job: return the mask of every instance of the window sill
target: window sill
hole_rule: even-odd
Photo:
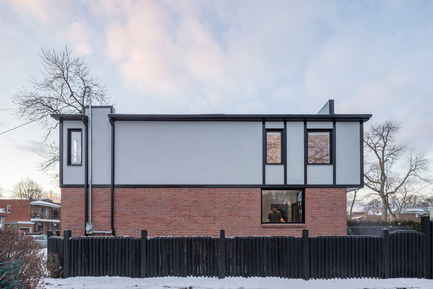
[[[304,223],[296,223],[292,224],[288,223],[276,223],[268,224],[262,223],[262,228],[306,228],[306,224]]]

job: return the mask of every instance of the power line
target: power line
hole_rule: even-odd
[[[20,125],[16,127],[10,129],[2,132],[0,134],[1,135],[14,130],[24,126],[31,123],[36,121],[37,120],[32,120],[28,122]]]

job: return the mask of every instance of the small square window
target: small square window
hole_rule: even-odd
[[[81,165],[82,163],[82,133],[81,129],[71,129],[69,130],[68,131],[68,165]]]
[[[281,164],[282,162],[282,131],[267,131],[266,134],[266,163],[269,164]]]
[[[308,131],[308,164],[331,164],[331,131]]]

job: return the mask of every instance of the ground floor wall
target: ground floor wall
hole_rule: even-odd
[[[261,188],[116,188],[114,194],[114,227],[116,236],[126,236],[139,237],[142,230],[148,230],[148,237],[163,236],[203,236],[218,237],[220,230],[225,229],[227,237],[234,236],[301,236],[304,229],[309,230],[310,236],[337,236],[346,235],[346,188],[305,188],[305,224],[293,224],[283,223],[267,224],[261,222]],[[73,237],[83,236],[85,232],[85,204],[83,188],[62,188],[62,212],[61,216],[62,230],[71,230]],[[92,220],[95,231],[111,231],[111,190],[107,188],[94,188],[92,192]]]

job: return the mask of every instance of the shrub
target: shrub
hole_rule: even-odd
[[[13,229],[3,228],[0,231],[0,288],[21,288],[25,289],[30,288],[39,288],[43,287],[42,281],[43,273],[43,254],[40,245],[30,237],[23,235]]]
[[[52,278],[60,278],[62,275],[62,270],[60,260],[58,254],[54,253],[49,253],[47,257],[46,263],[46,267],[48,272],[48,276]]]
[[[353,227],[362,226],[409,226],[413,228],[413,230],[420,232],[422,231],[421,224],[421,222],[419,222],[407,220],[408,221],[348,221],[347,224],[349,226],[355,226]]]

